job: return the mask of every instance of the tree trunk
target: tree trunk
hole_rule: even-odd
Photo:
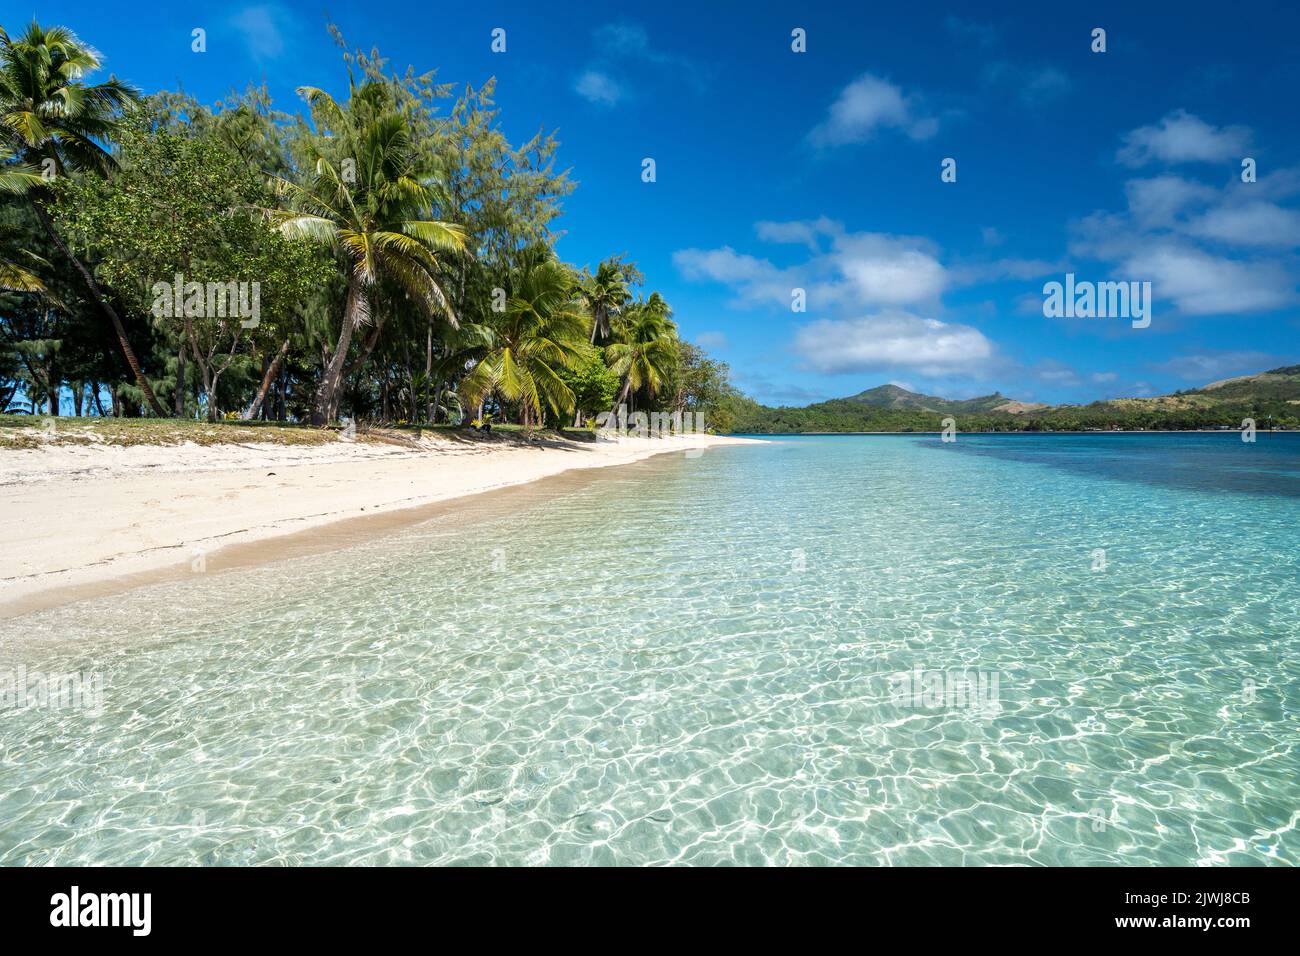
[[[209,394],[209,400],[208,417],[210,422],[219,422],[221,419],[221,411],[216,398],[218,391],[219,380],[222,375],[228,366],[223,367],[218,369],[214,366]]]
[[[426,347],[426,357],[424,387],[425,391],[426,419],[430,424],[434,424],[436,413],[436,400],[431,401],[430,392],[432,365],[433,319],[430,313],[428,320]]]
[[[176,361],[176,385],[174,395],[174,408],[175,416],[179,418],[185,417],[185,345],[183,341],[178,345]]]
[[[404,336],[402,340],[403,348],[403,358],[407,375],[408,399],[409,416],[408,423],[413,424],[419,421],[418,408],[413,369],[411,363],[410,356],[409,339]]]
[[[210,364],[204,357],[200,348],[192,321],[187,316],[184,327],[190,342],[192,352],[195,358],[195,363],[201,374],[203,391],[207,396],[207,418],[210,423],[218,421],[218,412],[216,398],[216,377]]]
[[[437,414],[445,384],[440,383],[437,389],[434,393],[432,402],[429,407],[430,411],[428,419],[430,425],[436,424]]]
[[[33,199],[31,205],[51,240],[63,255],[70,261],[81,276],[93,298],[110,320],[125,358],[138,386],[141,390],[154,413],[159,417],[168,417],[144,375],[131,345],[120,317],[106,299],[96,280],[87,268],[71,251],[59,235],[42,204]]]
[[[339,393],[341,389],[345,361],[355,327],[364,317],[367,309],[364,293],[356,280],[350,281],[339,340],[322,377],[315,399],[312,416],[312,425],[323,426],[332,421],[337,411]]]
[[[55,418],[60,414],[61,377],[58,365],[57,352],[52,345],[49,352],[50,358],[47,369],[47,393],[49,401],[50,415]],[[56,322],[52,320],[52,314],[47,310],[46,316],[52,336],[57,329]]]
[[[252,405],[249,410],[243,417],[247,420],[256,419],[271,386],[275,380],[289,348],[290,340],[286,338],[264,374],[262,381]]]

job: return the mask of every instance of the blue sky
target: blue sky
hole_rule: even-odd
[[[1298,113],[1300,13],[1294,4],[1129,3],[853,5],[755,2],[696,4],[335,2],[327,10],[354,46],[377,47],[396,67],[437,68],[441,80],[476,84],[496,75],[503,128],[517,141],[541,127],[559,129],[561,162],[581,185],[565,205],[560,255],[579,265],[627,252],[671,303],[683,332],[729,363],[742,389],[766,403],[804,404],[891,381],[922,391],[962,398],[997,390],[1021,399],[1057,402],[1160,393],[1300,360],[1300,129]],[[182,88],[206,102],[265,78],[280,108],[296,111],[298,84],[341,89],[342,62],[325,29],[326,7],[316,2],[155,4],[134,14],[115,4],[1,1],[0,20],[12,32],[32,16],[70,26],[105,55],[108,69],[147,91]],[[1152,325],[1136,330],[1127,319],[1044,318],[1042,285],[1070,271],[1081,280],[1151,281]],[[194,27],[207,30],[207,53],[190,51]],[[1257,162],[1257,182],[1241,182],[1242,158]],[[491,30],[506,30],[506,53],[491,52]],[[941,182],[943,159],[956,159],[957,182]],[[1095,27],[1106,29],[1106,53],[1090,50]],[[794,28],[806,30],[806,53],[791,51]],[[791,311],[794,288],[806,290],[806,312]],[[656,160],[656,182],[641,181],[645,157]]]

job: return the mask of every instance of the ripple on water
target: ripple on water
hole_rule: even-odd
[[[1098,463],[1024,435],[1020,445],[959,451],[913,437],[810,439],[667,458],[591,479],[559,495],[547,488],[480,505],[480,517],[438,520],[337,553],[192,580],[32,616],[0,626],[0,668],[99,673],[105,683],[102,713],[22,709],[0,723],[0,863],[834,864],[1257,864],[1297,862],[1297,713],[1300,497],[1268,485],[1300,444],[1258,468],[1226,443],[1195,447],[1195,479],[1159,480],[1159,439],[1117,446]],[[915,671],[997,675],[997,707],[904,705],[891,694],[891,675]]]

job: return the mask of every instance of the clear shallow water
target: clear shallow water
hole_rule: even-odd
[[[955,445],[920,436],[798,438],[649,463],[490,499],[476,520],[453,515],[337,553],[173,584],[0,623],[0,667],[102,675],[103,712],[26,709],[0,714],[0,863],[256,863],[1295,864],[1300,858],[1300,551],[1300,436],[1261,435],[1253,447],[1234,435],[961,436]],[[997,675],[997,707],[978,709],[898,696],[889,676],[915,670]]]

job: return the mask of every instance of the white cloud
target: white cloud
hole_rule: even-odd
[[[690,248],[673,252],[673,262],[687,279],[696,280],[706,279],[728,284],[748,284],[765,280],[779,274],[779,270],[769,261],[746,254],[737,253],[730,245],[710,250]]]
[[[1179,310],[1188,315],[1235,314],[1269,310],[1284,306],[1294,301],[1294,286],[1283,267],[1278,262],[1248,262],[1219,257],[1193,247],[1171,242],[1146,246],[1128,257],[1123,266],[1125,280],[1153,281],[1154,309],[1158,312],[1162,302],[1172,301]]]
[[[1112,263],[1111,279],[1152,281],[1156,313],[1175,311],[1188,315],[1235,315],[1270,311],[1296,303],[1295,258],[1286,256],[1243,256],[1243,252],[1300,247],[1300,211],[1277,203],[1300,192],[1300,168],[1280,169],[1250,185],[1233,180],[1217,187],[1170,173],[1126,182],[1127,211],[1115,213],[1098,211],[1073,224],[1071,254]],[[1176,148],[1166,143],[1158,147],[1167,156],[1208,155],[1211,146],[1191,146],[1185,136]],[[1224,131],[1210,131],[1221,139]]]
[[[925,139],[937,133],[938,123],[934,118],[918,114],[914,104],[895,84],[866,72],[842,90],[830,108],[827,117],[810,132],[809,139],[816,146],[832,146],[865,142],[879,130],[889,128],[900,129],[913,139]]]
[[[672,260],[686,279],[717,281],[732,286],[740,304],[768,304],[789,309],[794,288],[804,288],[809,310],[855,311],[864,307],[933,305],[951,281],[934,245],[924,238],[870,233],[847,233],[839,223],[823,218],[815,221],[767,222],[758,224],[759,235],[770,241],[807,244],[810,254],[805,261],[783,268],[765,259],[741,253],[729,246],[712,249],[686,249],[675,252]],[[822,250],[818,237],[830,237],[829,248]]]
[[[929,376],[976,370],[993,358],[993,344],[974,327],[947,323],[901,311],[889,311],[846,320],[818,320],[799,329],[795,336],[794,350],[813,370],[823,373],[843,373],[890,369],[910,370]]]
[[[628,21],[600,25],[591,33],[595,51],[587,67],[575,81],[574,90],[589,101],[604,106],[611,106],[623,100],[633,99],[637,81],[629,77],[650,72],[684,81],[699,91],[704,91],[713,70],[688,57],[654,47],[646,30],[642,25]]]
[[[729,347],[729,341],[725,333],[718,331],[705,331],[693,336],[694,343],[702,348],[706,349],[724,350]]]
[[[1300,245],[1300,212],[1265,202],[1252,202],[1237,206],[1220,206],[1210,210],[1188,225],[1188,230],[1192,235],[1239,245],[1286,247]]]
[[[838,271],[848,282],[858,302],[866,304],[902,305],[929,302],[938,299],[948,282],[946,270],[930,250],[928,241],[877,234],[855,234],[845,236],[835,242],[832,257]]]
[[[786,266],[724,246],[716,249],[682,249],[673,254],[674,263],[686,279],[714,281],[730,286],[739,305],[764,305],[788,312],[793,288],[805,289],[809,313],[826,316],[800,326],[791,347],[807,368],[826,373],[899,370],[927,377],[950,374],[984,374],[995,361],[995,347],[977,328],[931,318],[952,278],[934,243],[922,237],[847,232],[839,222],[823,217],[813,220],[758,223],[756,232],[767,241],[802,245],[809,250],[802,260]]]
[[[843,234],[843,226],[823,216],[811,221],[759,221],[754,227],[760,240],[775,243],[801,243],[814,250],[819,249],[821,237]]]
[[[1170,174],[1146,179],[1129,180],[1125,185],[1130,212],[1137,223],[1145,227],[1168,227],[1191,205],[1204,203],[1216,195],[1214,188]]]
[[[1241,158],[1249,147],[1250,130],[1242,126],[1215,127],[1184,110],[1177,110],[1165,116],[1155,125],[1141,127],[1126,134],[1123,145],[1117,153],[1117,159],[1123,164],[1136,167],[1155,161],[1170,163],[1197,162],[1217,162]]]
[[[598,70],[587,70],[577,80],[574,87],[575,91],[589,101],[600,105],[611,106],[617,103],[623,96],[623,89],[612,77]]]

